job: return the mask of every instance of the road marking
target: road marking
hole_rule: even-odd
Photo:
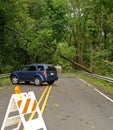
[[[91,84],[88,84],[88,86],[93,87]]]
[[[47,90],[48,90],[48,92],[44,101],[43,106],[42,106],[43,108],[41,109],[41,114],[43,114],[46,105],[47,103],[47,101],[49,97],[49,95],[52,88],[52,85],[50,86],[50,89],[49,86],[46,86],[46,88],[44,89],[44,91],[42,92],[41,97],[39,98],[38,105],[40,105],[41,102],[45,95]],[[29,121],[32,120],[34,117],[35,116],[35,112],[32,112],[28,120]],[[25,130],[25,129],[22,129],[22,130]],[[49,90],[48,90],[49,89]]]
[[[44,101],[44,102],[41,109],[41,111],[42,115],[44,111],[49,97],[51,90],[53,85],[49,86],[49,89]]]
[[[41,95],[41,96],[38,102],[38,104],[39,106],[41,102],[44,97],[45,94],[49,86],[46,86],[46,87]]]
[[[48,88],[48,86],[46,86],[46,87],[41,95],[41,96],[38,102],[38,104],[39,106],[41,102],[44,97],[45,94]],[[32,112],[28,120],[32,120],[35,114],[35,112]]]
[[[113,103],[113,100],[101,92],[97,89],[93,89],[100,94]]]
[[[93,85],[89,84],[84,80],[78,77],[77,77],[79,80],[85,83],[87,83],[88,86],[93,87],[94,90],[107,99],[111,102],[113,103],[113,100],[100,91],[92,86]]]
[[[42,92],[41,96],[38,102],[38,105],[40,105],[41,101],[42,101],[42,99],[44,98],[45,94],[46,94],[46,96],[41,109],[41,114],[43,114],[44,111],[52,88],[52,89],[53,85],[50,86],[46,86],[46,88],[44,89],[44,91]],[[28,120],[29,121],[32,120],[35,115],[35,112],[32,112]],[[48,93],[46,94],[46,92]],[[47,91],[48,91],[48,92]],[[24,130],[24,129],[23,130]]]
[[[43,103],[41,110],[41,114],[43,114],[44,111],[49,97],[51,90],[53,85],[49,86],[46,86],[46,87],[42,93],[40,98],[39,99],[38,104],[39,106],[46,93],[47,92],[47,94]],[[32,120],[35,115],[35,112],[32,112],[28,120],[28,121]],[[48,90],[48,93],[47,91]],[[24,130],[24,129],[23,128],[23,130]]]
[[[86,81],[78,77],[77,77],[79,80],[85,83],[88,83]]]

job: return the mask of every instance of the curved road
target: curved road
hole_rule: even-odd
[[[45,109],[43,115],[44,121],[45,119],[46,125],[48,130],[113,130],[113,103],[111,98],[106,98],[107,96],[96,91],[95,87],[80,79],[72,75],[68,74],[62,74],[59,79],[54,85],[52,89]],[[1,127],[9,100],[14,91],[15,86],[11,85],[14,87],[10,88],[5,88],[0,90],[0,125]],[[37,87],[31,84],[31,85],[20,84],[21,87],[23,92],[35,91],[33,92],[35,93],[37,100],[38,100],[45,87],[44,85],[40,87]]]

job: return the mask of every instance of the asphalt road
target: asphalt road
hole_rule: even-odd
[[[72,75],[68,74],[62,74],[59,79],[54,85],[50,93],[49,99],[43,114],[43,117],[45,121],[48,130],[113,130],[113,105],[112,98],[110,101],[106,94],[105,95],[100,93],[96,91],[95,87],[83,81]],[[7,107],[9,100],[14,91],[14,87],[12,84],[12,88],[5,88],[0,90],[0,126],[2,125],[4,117]],[[46,86],[37,87],[33,85],[30,85],[20,84],[21,87],[23,92],[35,91],[33,92],[35,93],[37,100],[38,100],[45,87]]]

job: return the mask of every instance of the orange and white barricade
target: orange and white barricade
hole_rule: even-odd
[[[41,113],[35,96],[33,92],[32,91],[28,93],[13,94],[10,100],[7,110],[4,120],[2,125],[1,130],[5,130],[6,127],[9,130],[20,130],[20,128],[23,129],[21,128],[22,126],[24,130],[47,130],[46,126]],[[34,111],[35,115],[33,119],[29,119],[29,117]],[[16,128],[13,128],[11,127],[15,127],[16,125]]]

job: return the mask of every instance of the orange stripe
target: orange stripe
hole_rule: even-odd
[[[29,104],[31,100],[31,98],[30,98],[28,99],[27,99],[24,109],[22,113],[23,114],[25,114],[27,112],[29,105]]]
[[[32,111],[35,111],[36,110],[37,102],[38,101],[34,100],[34,105],[33,103]]]
[[[18,102],[17,102],[19,109],[22,102],[22,100],[18,100]]]

